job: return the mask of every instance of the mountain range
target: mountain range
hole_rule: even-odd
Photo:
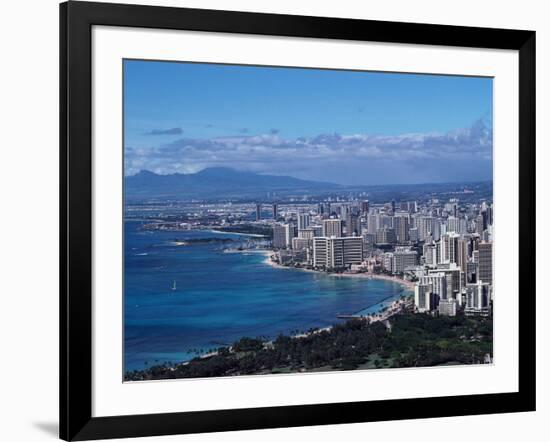
[[[162,175],[149,171],[143,170],[136,174],[125,177],[125,190],[126,198],[131,200],[148,198],[171,199],[202,198],[221,198],[238,197],[243,198],[257,196],[275,192],[281,195],[298,192],[305,193],[333,190],[340,188],[337,184],[322,182],[303,180],[288,176],[266,175],[220,167],[206,168],[198,173],[190,174],[177,174]]]

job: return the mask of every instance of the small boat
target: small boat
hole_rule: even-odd
[[[174,279],[173,284],[171,288],[172,291],[175,291],[177,288],[176,283],[176,279],[175,281]]]

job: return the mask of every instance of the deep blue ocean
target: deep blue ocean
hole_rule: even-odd
[[[387,281],[342,277],[291,269],[275,268],[265,263],[266,256],[258,252],[224,253],[222,249],[239,244],[199,243],[178,246],[175,240],[194,238],[236,238],[245,241],[247,237],[203,231],[142,231],[140,222],[126,221],[125,226],[125,297],[124,302],[125,370],[139,369],[159,363],[184,361],[196,357],[198,348],[206,351],[227,345],[244,336],[273,338],[280,334],[294,333],[316,327],[324,327],[339,322],[335,315],[378,310],[401,295],[403,289],[399,284]],[[171,290],[175,280],[176,290]]]

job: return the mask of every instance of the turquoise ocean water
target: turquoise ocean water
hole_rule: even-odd
[[[245,237],[201,231],[171,232],[141,230],[139,222],[125,222],[125,275],[124,304],[125,370],[139,369],[160,363],[184,361],[196,356],[199,349],[205,352],[231,343],[244,336],[273,338],[280,334],[294,333],[316,327],[325,327],[339,322],[335,315],[377,311],[400,296],[404,292],[399,284],[387,281],[342,277],[291,269],[275,268],[265,263],[265,255],[258,253],[224,253],[223,249],[236,244],[204,243],[177,245],[174,241],[192,238],[241,238],[245,241]],[[175,280],[177,290],[171,290]]]

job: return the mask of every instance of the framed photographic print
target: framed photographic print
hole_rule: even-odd
[[[527,31],[67,1],[61,5],[60,133],[61,151],[60,438],[81,440],[535,410],[535,32]]]

